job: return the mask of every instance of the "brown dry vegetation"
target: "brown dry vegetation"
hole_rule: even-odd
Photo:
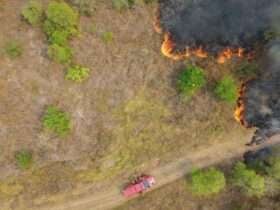
[[[139,5],[130,10],[120,12],[113,10],[110,1],[96,1],[96,10],[91,18],[80,17],[81,33],[79,37],[72,40],[71,45],[74,49],[75,61],[91,69],[90,78],[80,85],[64,80],[65,68],[47,59],[47,47],[46,38],[39,26],[34,28],[22,21],[20,13],[27,0],[0,0],[0,48],[3,49],[8,40],[16,40],[23,45],[23,53],[19,58],[11,59],[1,50],[0,57],[0,152],[0,171],[1,175],[0,190],[0,199],[7,202],[7,208],[13,206],[31,206],[36,203],[59,199],[58,194],[73,192],[79,195],[79,188],[94,181],[115,176],[144,163],[146,168],[150,167],[154,160],[160,160],[162,164],[198,147],[241,138],[247,132],[236,123],[232,117],[233,107],[218,101],[211,91],[215,80],[234,69],[234,65],[217,65],[214,59],[200,60],[190,60],[189,63],[197,63],[206,70],[209,84],[190,101],[184,102],[177,93],[175,84],[176,76],[185,63],[168,60],[160,54],[161,37],[153,30],[153,18],[155,5]],[[45,109],[51,103],[70,113],[72,121],[70,135],[60,138],[42,130],[41,119]],[[27,149],[33,152],[35,164],[31,170],[23,172],[17,168],[14,157],[15,152],[22,149]],[[104,42],[104,31],[113,33],[113,41]],[[127,175],[135,170],[130,170]],[[47,4],[48,0],[42,1]]]

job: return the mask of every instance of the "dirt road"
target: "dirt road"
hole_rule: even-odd
[[[251,147],[247,147],[239,141],[233,142],[229,142],[209,147],[198,152],[194,154],[191,152],[190,154],[164,166],[150,171],[150,175],[151,174],[156,177],[157,185],[152,189],[155,189],[172,182],[188,173],[195,168],[201,168],[209,166],[232,158],[236,158],[241,157],[243,153],[249,149],[250,150],[274,145],[280,143],[280,135],[272,138],[271,140],[260,146]],[[56,205],[52,206],[45,206],[41,208],[36,208],[36,210],[105,210],[110,209],[119,205],[127,200],[120,195],[120,190],[118,186],[114,186],[106,191],[98,193],[94,195],[89,194],[89,195]]]

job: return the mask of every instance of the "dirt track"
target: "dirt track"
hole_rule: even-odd
[[[149,173],[156,177],[157,185],[152,189],[155,189],[174,181],[179,178],[190,172],[194,168],[200,168],[212,165],[232,158],[236,158],[241,157],[244,152],[249,149],[251,150],[270,145],[274,145],[280,143],[280,136],[276,136],[268,142],[260,146],[256,147],[252,147],[248,148],[239,141],[233,142],[227,142],[227,143],[209,147],[198,152],[194,154],[190,154],[162,167],[151,170]],[[126,201],[120,193],[120,190],[118,186],[113,186],[112,188],[106,191],[97,193],[94,195],[89,195],[82,197],[60,204],[52,206],[46,206],[39,208],[35,206],[36,210],[103,210],[110,209],[119,205]]]

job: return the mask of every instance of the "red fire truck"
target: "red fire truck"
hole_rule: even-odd
[[[128,198],[137,195],[146,191],[152,187],[155,183],[155,179],[153,176],[147,175],[143,175],[139,177],[136,180],[125,187],[122,192],[123,196],[127,197]]]

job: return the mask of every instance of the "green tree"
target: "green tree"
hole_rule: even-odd
[[[211,168],[207,170],[198,170],[193,172],[191,176],[191,186],[192,192],[198,195],[205,195],[205,196],[217,193],[221,191],[221,190],[225,188],[226,182],[223,172],[220,171],[214,168]]]
[[[32,153],[30,151],[24,150],[22,150],[20,151],[15,154],[15,158],[17,162],[17,164],[20,168],[25,170],[30,168],[33,162]]]
[[[43,15],[43,7],[41,3],[39,1],[35,0],[30,0],[27,5],[23,8],[22,13],[23,18],[29,23],[34,26],[39,24],[41,22]]]
[[[238,162],[235,166],[233,170],[232,177],[232,181],[233,185],[240,187],[244,192],[246,194],[249,196],[255,196],[259,197],[263,195],[265,191],[265,182],[264,177],[261,176],[257,174],[254,170],[250,169],[248,169],[244,163],[240,162]]]
[[[215,88],[215,93],[219,99],[226,101],[230,103],[232,103],[236,102],[238,95],[238,90],[237,85],[234,79],[230,76],[226,76],[218,82]]]
[[[44,128],[45,128],[52,131],[60,136],[64,136],[69,133],[70,129],[70,119],[67,113],[64,112],[58,108],[54,106],[49,106],[46,111],[46,112],[43,117],[43,124]]]
[[[186,68],[180,73],[180,74],[177,82],[179,91],[184,95],[187,96],[191,96],[195,94],[198,90],[206,84],[206,81],[205,76],[202,69],[198,67],[194,66],[190,66]]]

